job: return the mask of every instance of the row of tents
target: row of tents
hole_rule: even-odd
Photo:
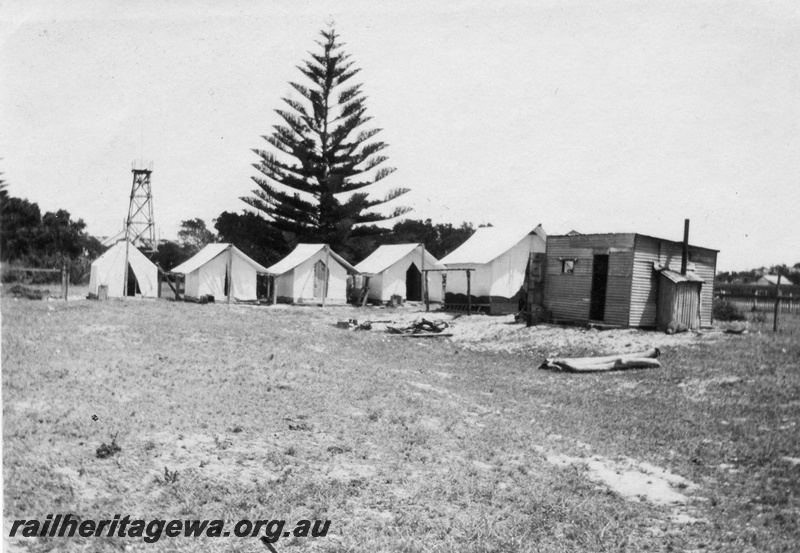
[[[282,260],[270,267],[261,266],[231,244],[209,244],[196,255],[169,272],[184,277],[184,298],[199,300],[213,296],[215,300],[252,301],[258,298],[257,275],[268,275],[269,290],[267,295],[273,302],[339,304],[354,300],[352,291],[358,291],[358,301],[386,302],[398,296],[400,300],[442,302],[448,307],[466,306],[468,310],[480,309],[490,313],[512,313],[539,304],[551,320],[631,327],[668,327],[673,323],[690,328],[711,324],[717,250],[688,245],[688,222],[683,243],[634,233],[546,235],[541,225],[532,228],[481,227],[455,251],[438,261],[422,244],[383,245],[354,267],[325,244],[300,244]],[[108,297],[133,296],[158,297],[158,269],[130,244],[121,241],[92,264],[90,293],[98,295],[102,285]]]
[[[286,257],[274,265],[265,268],[231,244],[219,243],[208,244],[193,257],[168,272],[185,277],[184,295],[188,300],[211,296],[239,301],[257,300],[257,274],[269,275],[272,288],[270,295],[278,302],[303,303],[347,303],[349,288],[367,289],[365,298],[377,302],[389,302],[394,296],[406,301],[444,302],[446,294],[453,297],[469,295],[511,302],[522,286],[529,257],[532,252],[544,252],[546,235],[540,225],[533,229],[481,227],[460,247],[439,261],[421,244],[383,245],[354,267],[325,244],[300,244]],[[159,293],[158,269],[137,248],[122,240],[112,247],[92,264],[89,294],[100,295],[100,287],[105,286],[105,295],[112,297],[132,296],[157,297]],[[125,267],[126,257],[128,261],[127,278]]]

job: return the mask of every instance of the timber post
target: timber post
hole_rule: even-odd
[[[470,316],[471,314],[471,271],[466,269],[467,291],[467,315]]]
[[[778,275],[775,293],[774,315],[773,326],[773,332],[777,332],[779,327],[779,312],[780,310],[779,306],[780,302],[780,292],[781,274],[779,273]]]
[[[425,247],[424,243],[420,243],[421,249],[421,278],[422,298],[425,303],[425,309],[427,313],[429,310],[429,301],[427,287],[427,274],[425,268]]]
[[[686,275],[688,262],[689,244],[689,234],[690,220],[685,218],[684,227],[684,234],[682,246],[681,267],[681,275]]]
[[[128,235],[126,231],[125,262],[123,284],[123,291],[122,296],[124,300],[127,296],[128,282],[128,277],[130,269],[129,260],[129,251],[130,243],[128,239]]]
[[[365,307],[368,300],[368,296],[370,287],[370,275],[364,275],[363,280],[362,286],[362,290],[361,307]]]
[[[233,255],[233,246],[232,244],[228,246],[228,251],[227,272],[228,288],[227,303],[231,304],[233,295],[233,277],[232,273]]]
[[[62,297],[64,301],[68,301],[68,275],[66,262],[63,262],[61,271],[62,281]]]
[[[529,257],[526,277],[527,282],[525,303],[526,317],[526,327],[530,327],[533,326],[533,299],[534,291],[533,293],[534,280],[533,276],[534,268],[534,253],[529,251]]]

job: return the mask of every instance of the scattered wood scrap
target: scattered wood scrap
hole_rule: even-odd
[[[539,368],[573,372],[599,372],[637,368],[657,368],[662,366],[658,360],[660,353],[659,348],[652,348],[642,352],[598,357],[568,358],[560,358],[546,359]]]
[[[372,323],[369,321],[365,321],[361,323],[356,319],[348,319],[346,320],[341,320],[337,321],[336,326],[339,328],[350,330],[372,330]]]
[[[45,290],[38,289],[18,284],[14,284],[4,290],[5,294],[20,298],[20,297],[33,300],[41,300],[49,297],[50,291],[45,289]]]
[[[406,337],[443,337],[452,336],[452,333],[444,333],[444,330],[448,328],[449,324],[444,321],[439,321],[435,322],[424,319],[420,319],[403,328],[395,327],[387,325],[386,332],[390,334]]]
[[[748,332],[746,328],[741,328],[733,329],[735,328],[730,328],[725,330],[725,333],[738,335],[745,334]]]

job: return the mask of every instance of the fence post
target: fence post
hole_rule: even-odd
[[[68,301],[68,281],[67,266],[65,262],[62,265],[61,275],[62,277],[62,297],[64,301]]]
[[[774,312],[773,331],[776,332],[778,331],[779,321],[779,317],[780,291],[781,275],[779,272],[776,286],[775,297]]]

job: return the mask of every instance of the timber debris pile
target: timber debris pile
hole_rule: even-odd
[[[570,372],[599,372],[638,368],[657,368],[662,366],[657,359],[660,355],[660,350],[656,347],[640,352],[600,357],[566,358],[547,358],[539,368]]]
[[[372,324],[370,321],[366,321],[359,323],[358,319],[347,319],[345,320],[340,320],[335,324],[339,328],[350,330],[372,330]]]
[[[409,325],[405,327],[400,327],[386,326],[386,332],[392,334],[413,337],[441,337],[452,336],[452,334],[443,332],[451,325],[444,321],[430,321],[424,318],[413,322]]]

